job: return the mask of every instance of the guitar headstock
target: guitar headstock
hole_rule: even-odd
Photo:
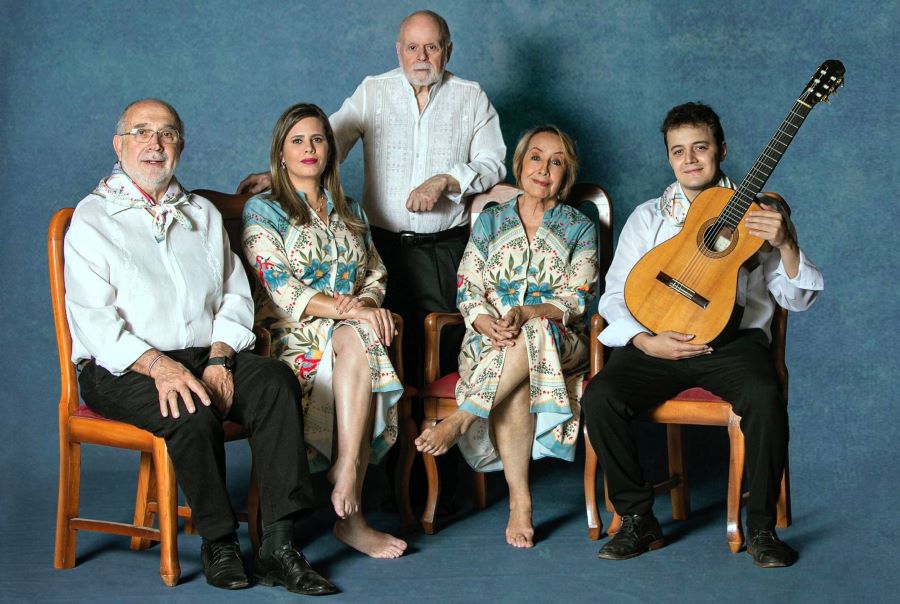
[[[822,63],[810,80],[799,99],[811,107],[822,101],[828,101],[830,95],[836,93],[837,89],[843,85],[845,69],[842,62],[835,59],[831,59]]]

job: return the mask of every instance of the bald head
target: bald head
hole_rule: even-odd
[[[399,29],[397,42],[399,43],[404,39],[405,29],[408,27],[413,27],[417,29],[426,28],[432,28],[436,29],[439,42],[442,51],[449,59],[449,50],[452,44],[450,31],[446,20],[438,14],[429,10],[423,10],[412,13],[404,18],[400,25]]]

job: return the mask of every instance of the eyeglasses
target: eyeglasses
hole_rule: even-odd
[[[119,136],[134,136],[134,140],[138,143],[147,143],[158,136],[160,141],[164,144],[171,145],[179,143],[182,137],[180,133],[175,128],[164,128],[160,130],[155,130],[147,128],[136,127],[126,132],[116,134]]]

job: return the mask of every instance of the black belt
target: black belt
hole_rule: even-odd
[[[398,242],[401,247],[412,247],[421,245],[432,244],[449,240],[468,239],[469,229],[468,225],[463,225],[451,229],[434,233],[418,233],[410,231],[403,231],[396,233],[374,226],[370,227],[375,235]]]

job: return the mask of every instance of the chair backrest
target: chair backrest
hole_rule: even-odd
[[[244,256],[242,248],[242,214],[245,203],[253,195],[248,193],[242,194],[230,194],[212,190],[198,189],[191,192],[209,200],[218,210],[222,216],[224,226],[232,249],[241,260],[248,278],[251,290],[255,292],[256,281],[254,277],[255,269],[249,265]]]
[[[512,185],[505,183],[499,183],[487,191],[470,198],[469,207],[470,228],[471,228],[486,205],[493,202],[498,203],[502,203],[508,201],[520,193],[520,190]]]
[[[613,255],[612,235],[613,221],[612,203],[607,191],[597,184],[583,182],[574,184],[569,195],[569,203],[581,211],[594,221],[598,228],[598,259],[599,263],[598,286],[598,296],[602,289],[607,271]]]
[[[59,405],[60,422],[76,411],[78,404],[78,392],[75,365],[71,362],[72,350],[72,341],[67,318],[65,301],[64,260],[64,238],[74,212],[74,208],[62,208],[55,213],[51,219],[47,237],[49,276],[51,299],[58,353],[61,389]]]

